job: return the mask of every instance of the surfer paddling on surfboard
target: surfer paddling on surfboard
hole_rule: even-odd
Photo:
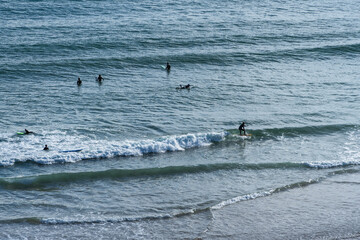
[[[33,132],[32,131],[28,131],[26,128],[24,134],[32,134]]]
[[[188,84],[184,86],[180,84],[178,89],[190,89],[190,86],[192,85]]]
[[[240,135],[241,135],[243,134],[241,134],[243,130],[244,134],[243,135],[246,135],[245,128],[245,122],[241,122],[243,123],[239,126]]]

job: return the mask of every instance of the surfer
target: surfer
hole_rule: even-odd
[[[190,86],[192,85],[188,84],[184,86],[180,84],[179,86],[181,86],[178,88],[183,89],[190,89]]]
[[[82,80],[81,82],[80,77],[78,77],[77,84],[79,86],[82,84]]]
[[[25,129],[25,134],[30,134],[34,132],[31,131],[27,131],[29,130]]]
[[[165,70],[166,69],[168,71],[170,71],[171,67],[169,63],[170,62],[167,62]]]
[[[245,122],[241,122],[243,123],[239,126],[240,135],[243,135],[241,134],[243,130],[244,134],[245,135],[246,135],[245,128]]]
[[[102,82],[100,81],[104,80],[102,76],[100,74],[97,79],[97,81]]]
[[[49,150],[48,146],[46,144],[43,150],[47,151],[48,150]]]

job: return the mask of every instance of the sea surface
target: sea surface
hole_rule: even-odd
[[[360,0],[355,0],[276,0],[266,1],[246,0],[180,0],[176,1],[82,0],[74,1],[0,0],[0,239],[338,239],[360,239],[360,90]],[[244,120],[248,136],[239,136],[238,127]],[[179,85],[191,84],[191,89],[179,89]],[[163,69],[167,62],[172,66],[170,72]],[[95,81],[99,73],[105,79],[101,82]],[[76,83],[79,76],[83,82],[80,87]],[[20,135],[26,129],[35,133]],[[50,151],[42,151],[46,144]]]

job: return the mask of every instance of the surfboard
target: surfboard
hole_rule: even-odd
[[[165,70],[166,68],[166,66],[165,65],[161,65],[161,68]]]
[[[191,87],[187,88],[181,87],[183,88],[179,87],[176,87],[177,90],[181,90],[183,89],[186,90],[184,89],[189,90],[191,89]]]
[[[60,151],[61,152],[65,152],[63,153],[70,152],[79,152],[83,150],[81,149],[78,149],[74,150],[68,150]]]
[[[26,133],[22,132],[17,132],[18,135],[24,135]]]
[[[244,136],[247,137],[245,136],[249,137],[253,135],[251,134],[246,134],[245,135],[241,135],[239,136]]]

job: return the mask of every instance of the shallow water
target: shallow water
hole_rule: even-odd
[[[288,202],[295,203],[299,196],[320,190],[326,193],[334,205],[322,206],[315,198],[301,204],[314,221],[326,211],[328,218],[337,215],[339,194],[350,201],[345,204],[356,204],[357,184],[351,185],[348,191],[340,191],[334,178],[357,179],[359,174],[359,118],[360,34],[359,5],[357,1],[264,1],[224,1],[220,2],[192,1],[140,1],[76,1],[54,2],[25,0],[16,2],[3,1],[0,6],[0,82],[0,219],[2,239],[33,238],[127,238],[132,239],[237,238],[330,238],[360,233],[357,225],[344,223],[359,221],[349,208],[330,224],[324,222],[320,234],[299,208],[282,209]],[[277,231],[238,231],[239,224],[245,229],[255,229],[268,220],[263,213],[263,202],[272,204],[272,210],[292,227],[283,228],[275,224]],[[242,121],[246,121],[246,128],[252,137],[239,136],[237,128]],[[259,217],[244,219],[235,213],[258,211]],[[180,85],[192,84],[191,90],[175,89]],[[27,135],[17,135],[26,128],[36,133]],[[169,73],[161,68],[169,61],[172,67]],[[94,79],[100,74],[105,78],[101,84]],[[290,216],[300,216],[298,225]],[[76,83],[79,76],[83,82],[79,88]],[[46,143],[50,151],[42,150]],[[77,149],[81,152],[63,152]]]

